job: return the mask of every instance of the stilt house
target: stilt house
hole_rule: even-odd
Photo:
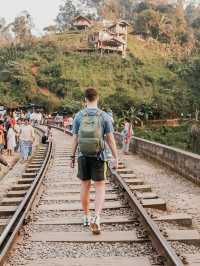
[[[124,57],[126,56],[127,44],[128,38],[127,40],[128,32],[128,28],[129,24],[125,21],[119,21],[106,29],[96,33],[89,37],[89,42],[94,45],[96,49],[101,51],[101,53],[106,52],[110,53],[111,52],[116,52],[120,53]]]
[[[78,30],[86,30],[90,28],[91,26],[92,28],[92,24],[93,24],[91,20],[86,17],[82,16],[79,16],[75,18],[74,19],[72,23],[72,27]]]

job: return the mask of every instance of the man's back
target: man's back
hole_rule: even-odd
[[[75,164],[76,153],[77,147],[79,147],[78,166],[78,172],[77,176],[81,181],[81,200],[84,212],[83,223],[84,227],[90,225],[93,234],[101,234],[100,223],[100,216],[103,206],[105,194],[105,183],[107,168],[106,156],[104,146],[101,146],[105,139],[110,145],[113,155],[116,160],[116,167],[117,165],[117,151],[114,139],[112,122],[108,115],[97,107],[99,99],[98,93],[95,88],[87,88],[85,92],[85,100],[87,108],[79,112],[76,116],[73,125],[73,141],[72,146],[71,167],[74,168]],[[91,185],[91,181],[94,181],[96,190],[95,201],[95,214],[92,218],[90,217],[89,198],[89,194]],[[84,143],[84,152],[80,152],[82,148]],[[89,155],[86,153],[89,149]]]
[[[111,122],[110,124],[110,119],[108,115],[103,111],[102,111],[98,108],[86,108],[80,111],[80,112],[76,114],[74,121],[74,128],[73,130],[75,134],[78,134],[78,131],[80,127],[80,124],[85,112],[90,116],[95,115],[99,110],[101,113],[101,123],[103,132],[101,133],[104,135],[108,133],[106,132],[111,130],[109,129],[113,129]]]
[[[21,130],[20,139],[26,141],[33,141],[34,137],[34,130],[32,126],[30,125],[26,125],[22,127]]]
[[[98,113],[99,113],[101,124],[101,131],[102,129],[101,136],[103,140],[104,138],[104,136],[109,133],[112,132],[113,132],[113,126],[109,117],[106,113],[102,111],[98,108],[86,108],[82,110],[75,116],[73,127],[73,134],[74,134],[78,135],[84,115],[86,114],[89,116],[94,116]],[[105,152],[103,148],[98,156],[104,161],[106,161],[107,160]],[[83,156],[83,153],[82,155],[80,151],[79,153],[79,156]]]

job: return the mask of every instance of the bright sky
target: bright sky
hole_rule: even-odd
[[[26,10],[32,15],[37,31],[36,30],[37,33],[41,32],[44,27],[54,23],[54,19],[55,19],[58,13],[59,6],[62,2],[62,0],[4,0],[0,0],[4,3],[1,4],[0,13],[0,17],[4,17],[5,18],[7,22],[11,22],[16,16],[20,14],[20,12]]]

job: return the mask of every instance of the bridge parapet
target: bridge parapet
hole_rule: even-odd
[[[185,177],[195,183],[200,185],[200,157],[199,155],[182,150],[164,145],[154,142],[139,138],[133,137],[130,147],[130,152],[138,154],[150,159],[153,159],[166,166]],[[122,145],[122,139],[119,133],[115,134],[118,145]]]

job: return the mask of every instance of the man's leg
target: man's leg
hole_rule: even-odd
[[[91,222],[90,227],[94,235],[95,234],[99,234],[101,233],[100,222],[100,216],[103,208],[105,197],[105,182],[106,178],[107,166],[106,162],[100,161],[101,160],[97,160],[93,162],[92,175],[93,179],[95,182],[96,195],[95,200],[95,215],[92,219]]]
[[[105,181],[96,181],[95,184],[96,191],[95,204],[95,215],[92,219],[90,225],[91,231],[92,229],[93,234],[97,234],[97,235],[101,233],[100,222],[100,215],[103,208],[105,197]]]
[[[105,197],[105,181],[98,181],[100,182],[95,182],[96,193],[95,202],[95,214],[96,216],[100,216],[101,212],[103,208]]]
[[[91,182],[90,180],[88,181],[82,181],[81,184],[81,197],[82,207],[85,215],[87,216],[89,214],[89,210],[90,192]]]
[[[27,161],[28,160],[29,152],[29,146],[27,142],[24,142],[24,160]]]

